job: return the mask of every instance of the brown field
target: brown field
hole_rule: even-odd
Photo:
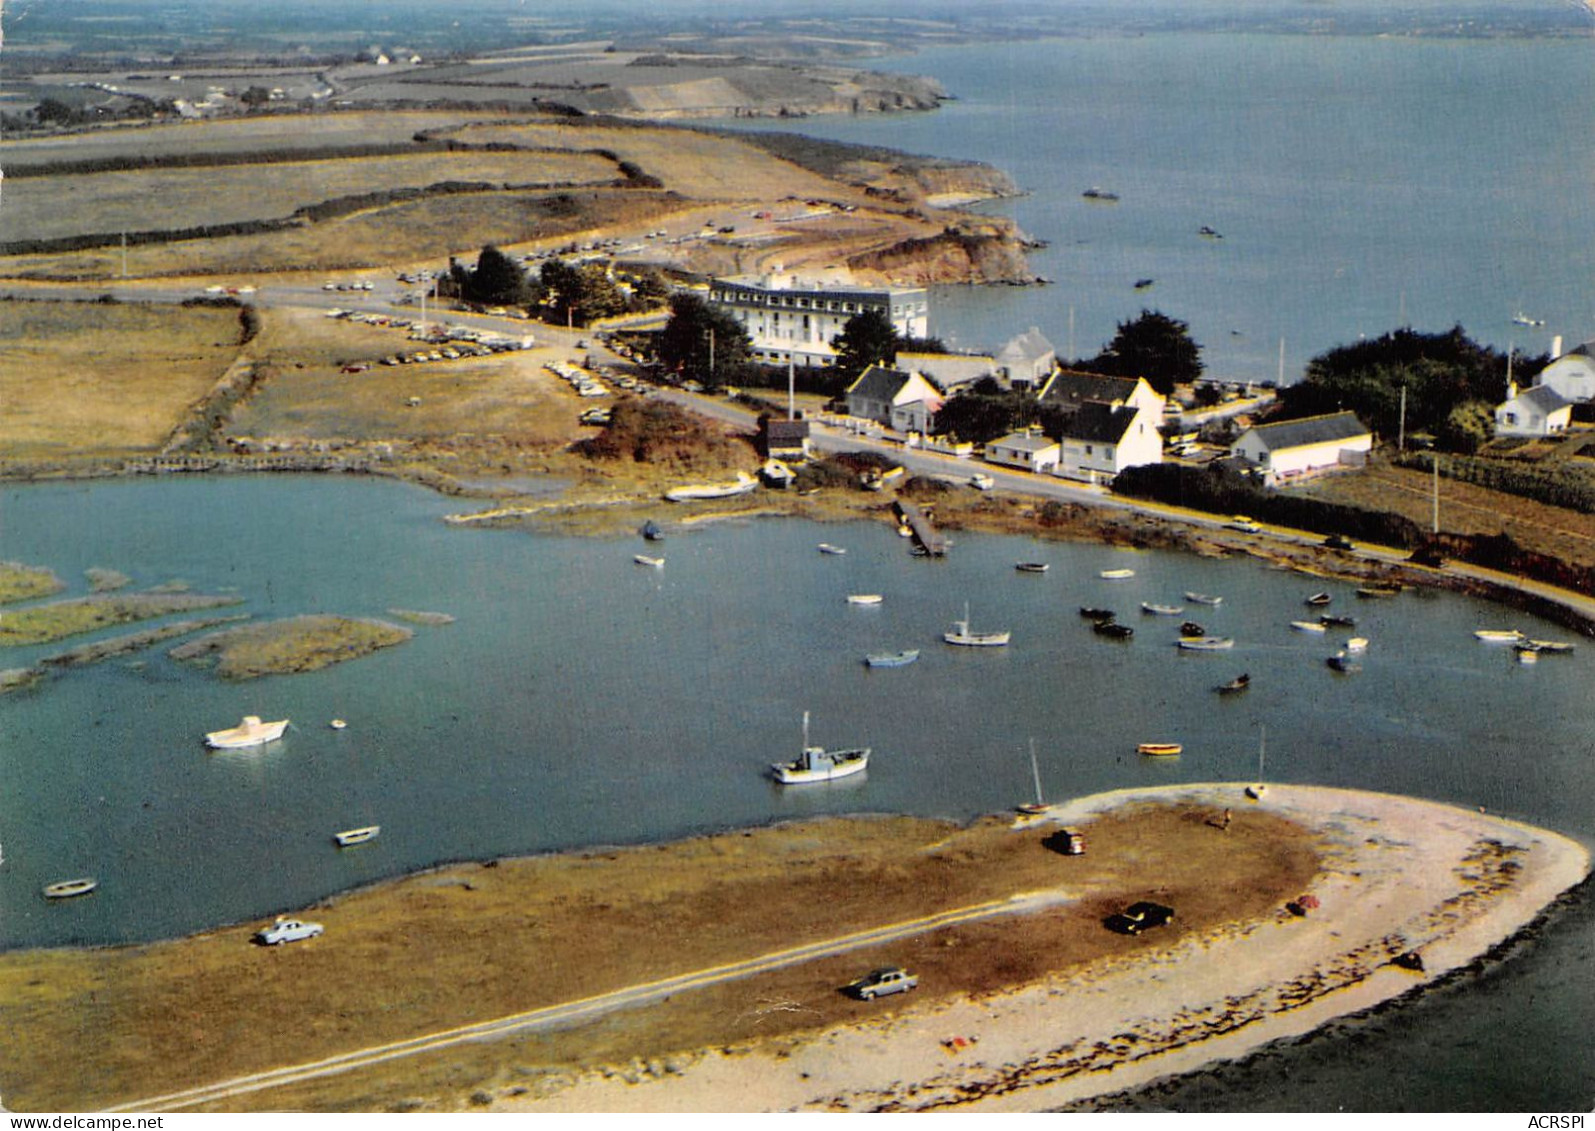
[[[7,359],[0,372],[0,459],[41,460],[148,453],[157,449],[182,418],[187,407],[206,393],[238,355],[239,315],[235,309],[152,307],[139,304],[67,303],[0,301],[0,339],[7,342]]]
[[[590,185],[611,182],[619,175],[614,162],[593,154],[502,152],[426,153],[408,155],[194,168],[170,168],[19,178],[8,181],[4,213],[0,218],[0,239],[55,238],[80,234],[175,230],[247,221],[286,218],[297,209],[336,198],[453,181],[527,185]]]
[[[1439,482],[1441,529],[1457,533],[1510,534],[1520,545],[1577,565],[1595,565],[1595,515],[1548,505],[1442,477]],[[1318,480],[1306,490],[1315,497],[1368,509],[1400,514],[1429,530],[1432,521],[1434,481],[1429,473],[1379,463],[1359,472],[1333,475]]]
[[[880,1013],[837,992],[850,978],[885,961],[912,966],[924,980],[915,1004],[992,991],[1272,912],[1306,886],[1320,866],[1315,837],[1277,815],[1245,809],[1223,833],[1205,805],[1134,806],[1091,821],[1087,856],[1066,858],[1043,844],[1046,828],[1016,831],[992,819],[965,828],[913,818],[850,819],[731,833],[673,844],[452,867],[329,900],[309,913],[328,927],[326,937],[275,950],[250,945],[251,923],[165,944],[90,951],[31,951],[0,955],[0,1002],[9,1021],[0,1034],[8,1102],[23,1109],[85,1109],[563,1002],[871,927],[1066,884],[1076,901],[1060,909],[977,921],[696,991],[575,1028],[499,1042],[465,1045],[293,1090],[269,1090],[230,1101],[238,1109],[391,1109],[420,1094],[428,1104],[485,1083],[814,1029]],[[1111,934],[1100,920],[1125,902],[1151,896],[1177,907],[1178,920],[1152,940]],[[58,1071],[69,1049],[75,1072]]]

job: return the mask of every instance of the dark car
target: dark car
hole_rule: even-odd
[[[1353,543],[1343,535],[1339,534],[1333,534],[1324,539],[1322,545],[1326,548],[1343,551],[1349,551],[1354,548]]]
[[[1146,930],[1168,924],[1175,916],[1172,908],[1150,901],[1139,901],[1129,906],[1119,913],[1108,917],[1105,924],[1109,929],[1127,935],[1136,935]]]

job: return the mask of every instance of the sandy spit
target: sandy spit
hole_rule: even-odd
[[[585,1074],[548,1093],[499,1100],[497,1110],[563,1112],[855,1111],[880,1110],[1034,1111],[1048,1109],[1245,1055],[1267,1042],[1304,1034],[1338,1017],[1363,1011],[1462,967],[1528,925],[1540,911],[1590,873],[1590,851],[1570,838],[1492,815],[1416,799],[1318,787],[1270,785],[1259,802],[1244,797],[1241,784],[1207,784],[1169,789],[1101,794],[1055,807],[1052,818],[1065,824],[1133,800],[1183,798],[1232,806],[1261,805],[1323,831],[1334,848],[1310,892],[1321,904],[1302,917],[1283,908],[1265,921],[1216,929],[1172,946],[1098,964],[1075,976],[1036,983],[1015,991],[928,1008],[882,1003],[880,1021],[828,1030],[798,1044],[755,1045],[746,1051],[704,1050],[660,1073],[602,1071]],[[1419,955],[1421,971],[1393,964],[1393,958]]]

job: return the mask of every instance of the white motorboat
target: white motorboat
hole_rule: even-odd
[[[280,738],[289,722],[285,719],[272,722],[263,722],[260,717],[251,715],[244,717],[238,726],[205,734],[206,744],[213,749],[237,749],[263,745]]]
[[[1101,571],[1098,576],[1106,580],[1124,580],[1135,576],[1135,571],[1127,568],[1118,568]]]
[[[846,598],[849,604],[861,606],[872,606],[881,604],[883,600],[882,594],[851,594]]]
[[[817,548],[822,554],[833,555],[842,555],[847,552],[845,548],[828,543],[820,543]]]
[[[1485,630],[1481,629],[1474,632],[1475,637],[1482,642],[1491,643],[1516,643],[1525,639],[1524,635],[1519,630]]]
[[[771,772],[777,782],[784,785],[824,782],[851,776],[863,772],[867,767],[871,749],[867,747],[845,749],[832,751],[809,743],[809,713],[805,712],[803,718],[803,744],[798,757],[792,761],[771,764]]]
[[[954,622],[952,628],[944,633],[944,640],[949,644],[965,646],[1005,646],[1009,644],[1011,635],[1009,631],[991,632],[972,632],[969,628],[969,611],[966,603],[963,619]]]
[[[1184,595],[1186,599],[1194,603],[1212,606],[1216,606],[1222,603],[1223,599],[1221,596],[1208,595],[1195,592],[1187,591]]]
[[[1178,647],[1185,650],[1204,651],[1219,651],[1232,649],[1234,645],[1234,638],[1209,636],[1185,637],[1175,642]]]
[[[919,658],[920,652],[917,648],[893,653],[871,653],[866,655],[865,662],[869,667],[880,668],[903,667],[915,662]]]
[[[71,880],[52,883],[44,887],[43,892],[44,897],[48,899],[62,899],[71,898],[88,894],[97,888],[97,879],[85,877]]]
[[[340,847],[349,847],[366,843],[376,838],[380,833],[380,825],[372,825],[345,830],[334,834],[333,840]]]

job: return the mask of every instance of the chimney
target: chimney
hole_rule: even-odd
[[[1563,340],[1560,334],[1553,336],[1550,352],[1550,356],[1553,361],[1562,356],[1562,348]]]

